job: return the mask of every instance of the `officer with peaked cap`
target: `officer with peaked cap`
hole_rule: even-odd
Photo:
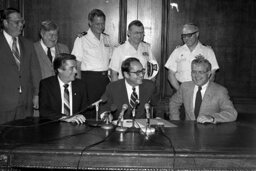
[[[165,67],[169,70],[168,73],[168,79],[172,86],[177,90],[179,87],[180,83],[192,80],[191,75],[191,63],[196,57],[196,56],[200,55],[204,56],[207,60],[209,60],[212,66],[211,76],[210,80],[213,81],[214,79],[215,71],[220,68],[217,62],[216,57],[211,47],[207,46],[204,46],[199,40],[199,29],[196,25],[192,23],[189,23],[184,25],[183,24],[181,38],[184,43],[184,45],[180,46],[177,47],[171,54],[165,65]]]

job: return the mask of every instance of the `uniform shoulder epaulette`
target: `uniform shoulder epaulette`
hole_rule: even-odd
[[[142,42],[148,45],[150,45],[150,43],[146,42],[143,40]]]
[[[210,48],[211,49],[213,48],[209,45],[206,45],[206,47]]]
[[[84,32],[82,32],[78,34],[77,33],[77,37],[81,38],[82,37],[88,34],[87,33],[85,30]]]
[[[102,34],[106,36],[110,36],[109,35],[103,32]]]
[[[178,45],[174,48],[176,49],[182,46],[180,45]]]

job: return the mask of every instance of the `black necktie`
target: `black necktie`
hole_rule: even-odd
[[[132,88],[133,92],[131,94],[130,100],[130,104],[132,108],[136,108],[137,104],[138,96],[136,92],[136,88],[134,87]]]
[[[48,48],[47,53],[48,59],[49,57],[50,62],[52,62],[52,56],[51,51],[49,47],[46,48]]]
[[[201,104],[202,100],[201,89],[203,88],[200,86],[199,85],[198,90],[196,96],[195,104],[194,111],[196,120],[199,114]]]
[[[64,114],[68,115],[69,117],[70,113],[70,108],[69,93],[68,86],[70,85],[66,84],[64,86]]]

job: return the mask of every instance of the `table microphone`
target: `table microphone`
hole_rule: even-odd
[[[147,122],[147,126],[150,127],[150,114],[149,109],[150,111],[150,105],[147,103],[145,103],[144,108],[145,106],[146,114]]]
[[[122,107],[122,109],[120,113],[117,121],[117,124],[118,128],[117,126],[116,131],[123,132],[125,132],[127,128],[123,127],[123,120],[124,112],[128,109],[128,105],[127,104],[123,104]],[[121,126],[118,126],[118,125],[121,120]]]

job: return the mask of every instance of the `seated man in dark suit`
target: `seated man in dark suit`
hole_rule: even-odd
[[[170,120],[179,120],[179,109],[183,102],[185,108],[186,120],[196,120],[200,123],[208,123],[229,122],[235,121],[237,117],[237,112],[234,107],[229,97],[228,92],[224,87],[216,83],[209,81],[211,74],[211,66],[210,62],[201,55],[199,55],[192,62],[191,67],[191,71],[192,81],[182,83],[180,87],[176,93],[172,97],[169,104],[170,112]]]
[[[101,107],[101,111],[111,111],[111,106],[115,106],[117,109],[116,111],[112,112],[114,121],[117,119],[122,109],[123,104],[127,104],[128,108],[125,113],[124,116],[125,119],[132,118],[132,109],[135,108],[135,118],[146,118],[145,111],[144,107],[146,103],[150,103],[151,105],[155,105],[156,101],[153,97],[155,92],[155,86],[153,82],[149,80],[144,79],[145,70],[140,62],[137,58],[127,58],[122,64],[121,68],[124,79],[118,80],[109,84],[106,88],[106,90],[103,96],[107,96],[107,102]]]
[[[86,118],[81,114],[87,105],[87,96],[85,84],[79,80],[75,78],[77,73],[77,65],[76,56],[69,54],[61,53],[54,61],[53,66],[57,76],[52,76],[42,80],[40,83],[39,96],[39,105],[40,117],[45,118],[51,119],[53,120],[58,119],[62,121],[78,123],[79,124],[85,122]]]

